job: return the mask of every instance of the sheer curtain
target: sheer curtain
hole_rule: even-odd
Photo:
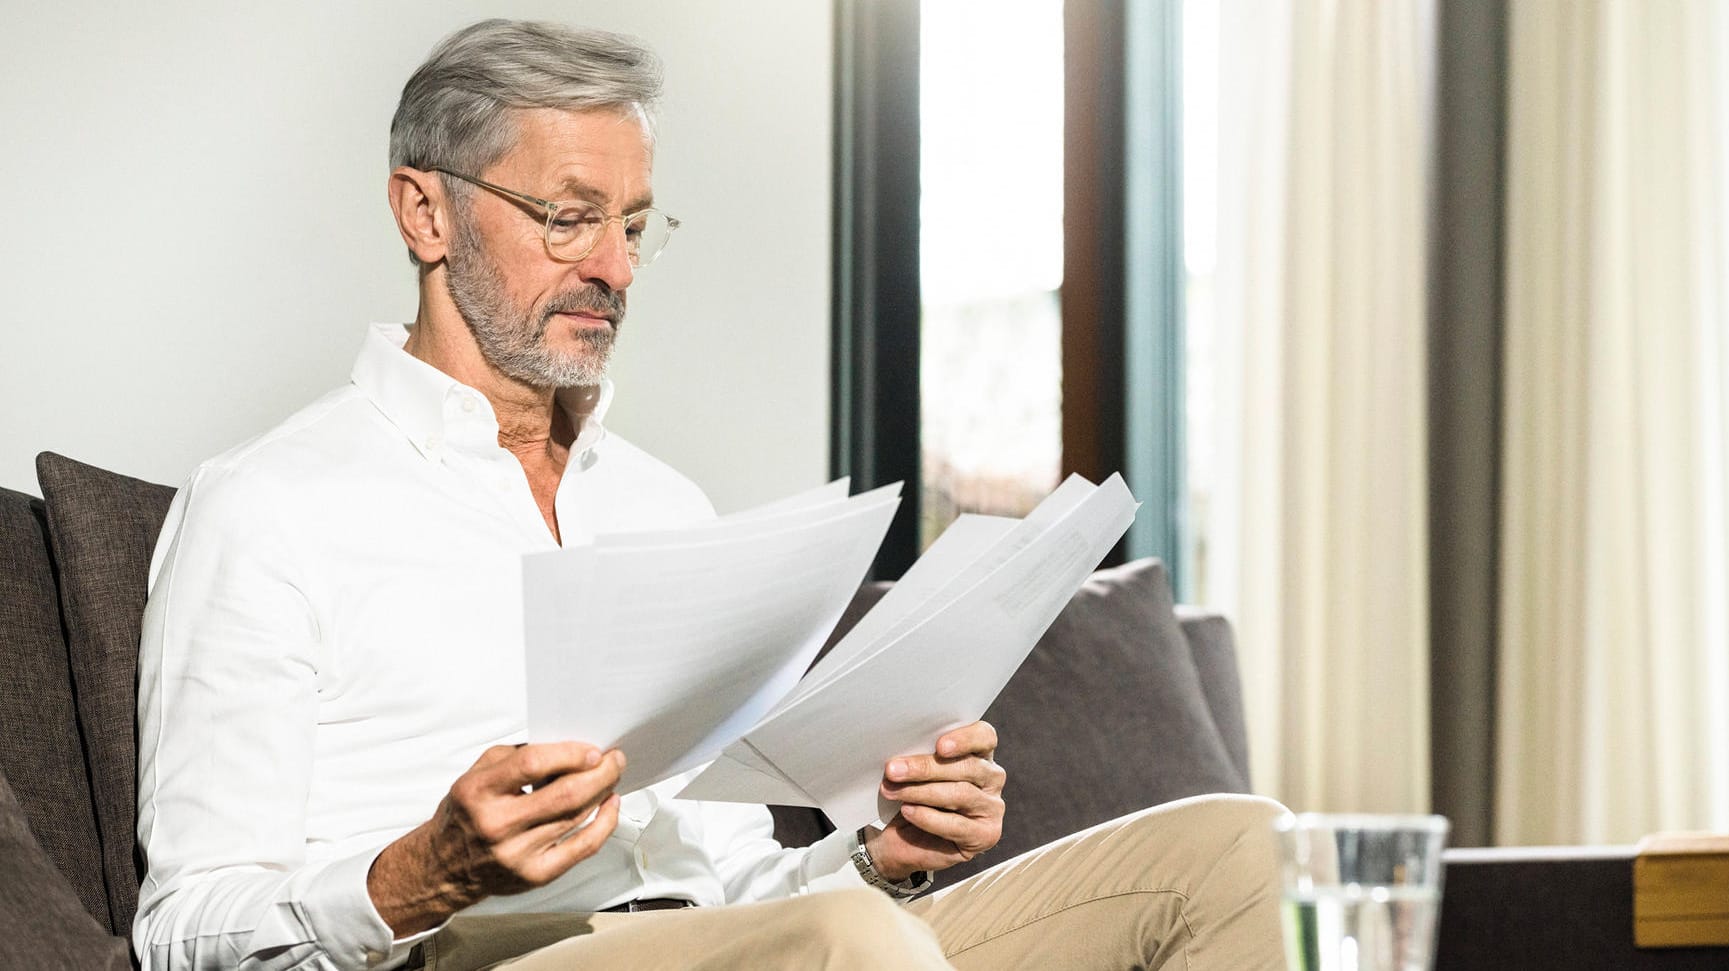
[[[1504,434],[1496,840],[1503,843],[1626,842],[1665,828],[1729,828],[1729,358],[1728,170],[1725,151],[1729,120],[1729,11],[1713,0],[1625,2],[1514,2],[1510,19]]]
[[[1220,8],[1220,209],[1216,353],[1217,490],[1208,511],[1205,590],[1238,626],[1257,788],[1299,809],[1394,811],[1426,810],[1429,794],[1425,431],[1425,200],[1434,41],[1433,0],[1224,0]]]

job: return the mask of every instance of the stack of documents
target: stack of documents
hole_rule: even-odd
[[[1072,476],[1023,520],[970,515],[959,518],[819,664],[804,673],[865,574],[898,503],[898,484],[845,499],[845,480],[777,503],[686,530],[597,537],[593,544],[524,558],[529,727],[532,740],[577,739],[622,749],[630,761],[620,792],[632,791],[713,761],[678,794],[684,798],[821,807],[841,830],[892,817],[895,804],[877,799],[883,767],[895,755],[930,752],[939,735],[979,719],[1081,583],[1128,528],[1137,505],[1119,475],[1098,486]]]

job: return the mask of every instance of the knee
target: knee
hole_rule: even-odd
[[[1279,867],[1274,822],[1289,811],[1277,801],[1257,796],[1233,794],[1197,797],[1171,806],[1180,816],[1179,828],[1193,849],[1195,863],[1202,869],[1191,891],[1195,896],[1218,895],[1243,903],[1276,897]]]
[[[1273,845],[1273,822],[1289,812],[1281,803],[1265,797],[1243,794],[1214,794],[1182,799],[1143,811],[1130,818],[1129,826],[1181,833],[1185,841],[1214,846],[1222,853],[1228,848],[1246,843],[1264,844],[1269,851]]]
[[[926,924],[876,889],[861,888],[813,894],[802,899],[797,934],[802,949],[819,958],[812,966],[868,968],[896,966],[919,967],[929,956],[941,957],[934,934]]]
[[[1273,823],[1289,811],[1274,799],[1244,794],[1219,794],[1187,798],[1147,809],[1119,820],[1120,834],[1129,844],[1140,848],[1135,855],[1142,859],[1186,860],[1200,879],[1221,870],[1240,870],[1246,875],[1264,873],[1269,881],[1277,875],[1277,854]],[[1173,857],[1154,851],[1156,847],[1172,848]]]

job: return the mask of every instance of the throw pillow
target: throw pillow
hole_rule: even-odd
[[[136,668],[150,557],[175,490],[91,466],[49,452],[37,458],[38,479],[43,492],[66,625],[76,703],[89,761],[113,934],[130,934],[140,875],[135,856],[136,782]]]

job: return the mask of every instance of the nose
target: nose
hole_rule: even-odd
[[[584,280],[603,283],[614,291],[624,291],[633,280],[634,268],[630,261],[622,218],[613,217],[605,227],[601,238],[594,247],[577,265],[578,271]]]

